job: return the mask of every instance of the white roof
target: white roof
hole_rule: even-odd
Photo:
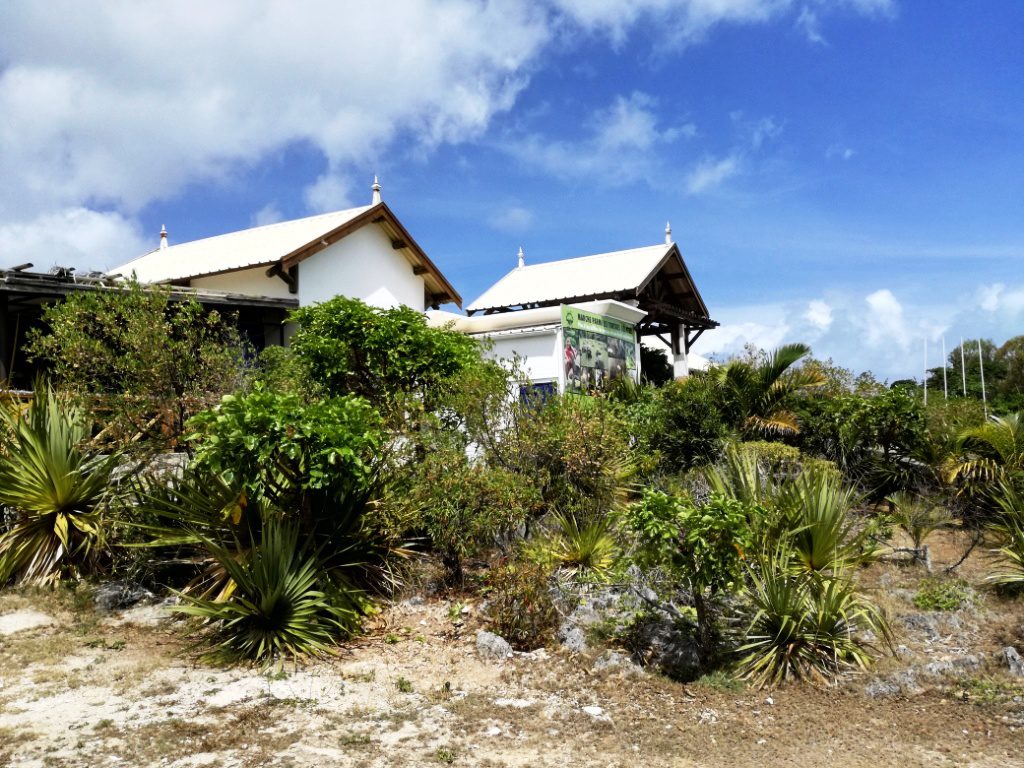
[[[368,210],[372,205],[355,208],[257,227],[157,249],[111,270],[111,274],[120,274],[128,277],[134,272],[141,282],[159,282],[183,279],[213,273],[218,273],[273,263],[334,230]]]
[[[615,293],[624,290],[634,290],[642,286],[660,266],[673,247],[671,243],[517,267],[507,274],[467,307],[468,311],[521,306],[534,303]]]

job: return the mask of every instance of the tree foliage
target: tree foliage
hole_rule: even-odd
[[[139,435],[161,442],[176,442],[188,418],[218,402],[221,396],[238,388],[243,380],[244,344],[235,326],[215,311],[206,311],[196,300],[172,301],[169,287],[142,286],[133,281],[123,288],[72,294],[65,301],[49,305],[43,312],[44,329],[31,334],[28,344],[29,357],[45,362],[58,386],[74,395],[81,404],[108,421],[104,434],[119,443]]]

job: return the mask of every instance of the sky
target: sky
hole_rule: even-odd
[[[521,246],[529,263],[659,243],[667,223],[719,328],[702,336],[696,352],[724,357],[750,343],[766,348],[798,340],[847,367],[891,379],[921,374],[927,342],[931,367],[964,336],[1004,341],[1024,328],[1024,3],[935,0],[390,0],[386,3],[250,0],[149,2],[4,1],[0,12],[0,264],[107,269],[154,248],[164,224],[172,243],[368,203],[373,176],[379,175],[385,201],[469,303],[512,267]]]

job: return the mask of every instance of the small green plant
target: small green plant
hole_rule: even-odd
[[[559,616],[550,591],[549,581],[551,573],[545,566],[527,561],[508,561],[493,568],[489,578],[489,613],[494,631],[503,637],[514,647],[520,650],[532,650],[550,641],[559,622]]]
[[[913,604],[921,610],[932,611],[956,611],[969,600],[969,594],[966,582],[959,579],[928,579],[921,584],[913,598]]]
[[[615,564],[617,556],[617,546],[610,517],[601,517],[581,522],[573,513],[559,513],[554,516],[554,532],[546,547],[557,564],[580,575],[589,575],[599,579],[606,579]]]
[[[437,748],[435,755],[436,760],[444,764],[453,764],[457,758],[457,754],[455,750],[449,747],[442,746]]]
[[[104,530],[101,515],[107,498],[110,476],[119,459],[117,455],[105,456],[85,445],[90,433],[90,426],[82,409],[65,401],[49,387],[39,383],[27,411],[12,403],[0,408],[0,421],[10,436],[0,457],[0,504],[12,512],[13,523],[0,534],[0,587],[13,579],[28,585],[56,582],[64,572],[79,576],[91,568],[104,541]]]
[[[384,643],[389,645],[393,645],[397,644],[401,641],[401,637],[394,633],[388,633],[384,638]]]
[[[729,693],[741,693],[747,686],[746,682],[742,679],[737,677],[726,671],[721,670],[717,670],[703,675],[695,681],[695,685],[702,686],[718,692]]]
[[[235,585],[230,600],[216,601],[183,594],[184,604],[175,610],[201,618],[205,625],[197,640],[208,656],[221,661],[251,661],[265,664],[286,656],[324,655],[338,639],[352,633],[359,625],[360,613],[332,589],[322,590],[317,584],[324,576],[315,559],[300,546],[297,527],[271,517],[264,524],[261,540],[244,562],[237,562],[232,553],[210,542],[208,546]]]
[[[396,681],[396,688],[400,693],[408,694],[412,693],[414,689],[413,683],[408,679],[401,675]]]
[[[746,631],[746,643],[738,650],[741,655],[739,669],[742,676],[759,686],[769,685],[791,679],[808,679],[826,681],[845,669],[864,669],[870,661],[869,646],[861,638],[867,631],[889,642],[890,631],[880,610],[861,595],[848,575],[841,572],[828,576],[793,568],[792,559],[800,556],[780,549],[773,553],[762,557],[756,568],[751,568],[748,595],[756,612]]]
[[[907,492],[900,492],[890,496],[888,500],[893,506],[891,518],[910,538],[913,544],[915,560],[927,561],[927,555],[924,545],[927,538],[937,531],[950,525],[953,518],[947,509],[926,499]]]

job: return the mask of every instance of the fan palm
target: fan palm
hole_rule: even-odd
[[[351,634],[358,626],[362,612],[351,600],[338,600],[331,589],[320,589],[323,573],[316,556],[300,545],[298,527],[270,516],[264,524],[260,541],[247,559],[239,562],[234,553],[207,540],[207,547],[236,586],[232,599],[225,601],[210,600],[183,594],[185,603],[176,610],[204,619],[206,628],[201,637],[201,644],[210,648],[207,654],[217,659],[267,663],[277,658],[324,655],[339,638]]]
[[[999,520],[990,526],[1003,540],[1003,545],[998,552],[1002,557],[1000,569],[989,576],[989,581],[1003,584],[1024,585],[1024,496],[1012,485],[1004,482],[1000,484],[1000,491],[996,497],[1001,513]]]
[[[950,464],[947,473],[947,480],[960,486],[960,492],[969,492],[1004,479],[1010,473],[1024,470],[1024,414],[1018,412],[1002,416],[993,416],[986,424],[966,430],[959,437],[957,445],[962,457]]]
[[[64,401],[49,386],[39,385],[26,412],[13,405],[0,409],[0,418],[9,434],[5,452],[0,458],[0,503],[12,514],[13,522],[0,536],[0,585],[13,579],[23,583],[43,583],[57,580],[64,568],[80,570],[90,565],[103,541],[101,517],[111,473],[119,459],[117,455],[101,455],[85,443],[90,434],[90,426],[81,409]]]
[[[843,484],[842,477],[838,472],[823,470],[805,470],[795,479],[786,484],[779,493],[778,504],[782,513],[782,523],[792,547],[795,561],[807,571],[821,573],[836,570],[855,563],[864,557],[862,543],[849,512],[855,500],[854,491]]]
[[[805,344],[790,344],[779,347],[770,354],[765,362],[758,364],[735,360],[717,370],[716,375],[740,431],[745,434],[762,436],[794,434],[799,431],[796,416],[789,408],[794,396],[801,392],[822,386],[826,381],[818,371],[791,368],[811,351]]]

